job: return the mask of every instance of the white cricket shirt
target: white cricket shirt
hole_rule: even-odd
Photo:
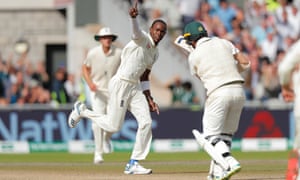
[[[212,38],[201,38],[197,43],[196,47],[194,51],[190,53],[189,57],[189,61],[190,69],[192,74],[197,76],[202,80],[203,84],[207,91],[208,96],[211,92],[225,84],[237,81],[244,81],[243,77],[239,73],[236,65],[236,61],[233,56],[235,54],[239,52],[229,40],[221,39],[216,37]]]
[[[134,39],[129,42],[124,48],[122,52],[121,59],[121,64],[118,70],[117,75],[121,78],[135,83],[139,81],[141,76],[144,72],[147,69],[151,69],[158,57],[158,50],[155,45],[154,42],[149,34],[143,31],[142,30],[142,34],[138,39]]]
[[[108,83],[111,78],[116,72],[120,64],[121,54],[122,50],[113,46],[111,48],[108,54],[107,55],[103,52],[102,45],[98,45],[100,46],[95,47],[90,50],[89,51],[86,58],[83,63],[84,64],[88,67],[92,68],[91,69],[91,73],[90,75],[92,80],[97,86],[98,90],[103,91],[107,91],[108,85]]]

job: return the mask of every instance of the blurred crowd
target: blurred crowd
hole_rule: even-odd
[[[174,106],[181,106],[196,105],[200,103],[200,101],[196,94],[195,90],[193,87],[193,86],[192,82],[188,81],[183,81],[179,76],[175,76],[169,83],[167,83],[166,87],[170,90],[172,95],[171,100],[171,105]]]
[[[185,24],[194,20],[202,22],[205,26],[208,32],[209,36],[217,36],[228,39],[232,42],[243,52],[248,55],[251,61],[251,69],[243,74],[245,78],[245,90],[246,96],[248,101],[255,100],[263,101],[280,97],[280,86],[277,71],[278,65],[291,45],[300,38],[300,0],[246,0],[242,2],[243,7],[229,0],[170,0],[166,1],[150,0],[140,0],[142,17],[149,22],[156,18],[161,18],[166,20],[169,24],[169,35],[174,38],[181,33]],[[0,55],[0,105],[13,104],[53,103],[62,104],[74,102],[82,93],[82,82],[76,82],[74,76],[66,71],[66,68],[62,66],[55,70],[54,77],[50,77],[46,70],[45,62],[43,61],[33,64],[27,57],[26,52],[15,60],[12,56],[4,59]],[[173,94],[173,103],[186,104],[196,104],[200,102],[196,95],[195,90],[190,82],[183,82],[180,88],[189,90],[186,96],[180,95],[182,100],[178,100],[176,93],[179,89],[170,84],[168,87]],[[51,82],[49,78],[54,78]],[[164,7],[162,3],[166,4]]]
[[[62,66],[57,69],[56,70],[52,81],[50,81],[50,77],[46,70],[46,66],[44,61],[40,61],[36,63],[32,63],[27,57],[27,53],[23,53],[18,57],[15,60],[12,55],[6,59],[0,59],[0,105],[14,104],[18,105],[31,104],[51,104],[56,105],[61,104],[65,104],[73,102],[79,97],[81,91],[80,84],[76,83],[75,80],[74,75],[67,73],[66,68]]]

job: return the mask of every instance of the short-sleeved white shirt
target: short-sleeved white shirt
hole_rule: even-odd
[[[144,72],[147,69],[151,69],[158,57],[158,50],[154,43],[151,36],[145,32],[143,30],[140,38],[131,40],[124,48],[122,52],[121,59],[121,64],[118,70],[117,75],[122,78],[130,81],[137,82],[138,82],[141,76]]]
[[[96,84],[99,91],[107,91],[108,85],[108,83],[111,78],[116,72],[120,64],[121,58],[121,54],[122,50],[113,46],[111,48],[108,54],[103,53],[102,45],[98,45],[100,46],[95,47],[90,50],[89,51],[86,58],[83,63],[86,66],[91,68],[91,74],[90,74],[92,81]]]
[[[189,58],[189,62],[191,73],[195,75],[201,79],[206,90],[208,95],[213,91],[219,87],[223,85],[231,82],[240,81],[244,81],[243,77],[239,73],[236,64],[236,60],[232,56],[240,51],[228,40],[222,39],[216,37],[212,38],[206,38],[201,38],[197,43],[196,47],[194,51],[190,53]]]

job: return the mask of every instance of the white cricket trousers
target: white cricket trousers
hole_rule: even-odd
[[[233,135],[237,130],[239,123],[240,117],[245,101],[245,94],[243,89],[242,84],[230,84],[221,87],[212,92],[208,97],[205,103],[204,113],[203,118],[203,134],[206,136],[212,136],[219,135],[222,133],[230,134]]]
[[[109,96],[107,114],[101,114],[97,112],[87,109],[81,112],[82,116],[87,118],[95,122],[98,126],[104,130],[112,133],[117,132],[120,130],[123,124],[127,110],[128,110],[133,114],[137,121],[138,125],[136,136],[135,144],[132,152],[131,159],[140,160],[144,160],[149,153],[152,139],[152,131],[151,127],[152,121],[148,103],[141,89],[140,83],[135,83],[128,81],[120,79],[118,76],[114,76],[110,81],[108,89],[109,91]]]
[[[95,91],[90,91],[90,97],[92,110],[101,114],[106,114],[107,110],[108,100],[108,92],[103,91],[99,91],[93,92]],[[112,133],[109,133],[104,131],[94,122],[92,122],[92,128],[94,137],[95,149],[95,154],[100,154],[100,155],[104,153],[104,144],[105,142],[109,142],[112,135]]]

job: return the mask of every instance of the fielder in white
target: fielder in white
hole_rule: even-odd
[[[108,100],[108,85],[109,81],[116,72],[120,64],[121,60],[121,49],[116,47],[111,43],[117,39],[117,35],[113,34],[109,27],[104,27],[94,36],[95,40],[100,42],[100,44],[89,51],[86,58],[83,63],[82,68],[82,74],[90,90],[90,94],[91,106],[93,110],[102,114],[106,114],[107,110]],[[103,131],[94,121],[92,124],[92,128],[94,136],[95,149],[94,156],[94,163],[97,164],[104,162],[102,154],[111,152],[111,146],[110,141],[112,133],[107,132]]]
[[[207,37],[207,33],[203,25],[199,22],[194,21],[186,25],[184,31],[184,35],[179,37],[175,40],[175,44],[181,47],[190,54],[188,58],[191,73],[199,78],[207,91],[207,96],[202,123],[203,123],[203,135],[197,130],[192,131],[197,141],[212,158],[209,174],[207,179],[212,180],[223,180],[228,179],[234,174],[241,170],[240,164],[231,154],[231,146],[232,138],[238,127],[241,113],[245,100],[245,96],[243,88],[244,78],[239,74],[250,67],[250,62],[232,43],[227,40],[216,37]]]
[[[69,116],[68,123],[70,127],[74,128],[79,121],[81,117],[89,118],[104,130],[113,133],[119,131],[124,121],[127,109],[136,117],[138,125],[136,136],[136,140],[131,157],[125,168],[124,174],[151,174],[153,170],[145,168],[138,163],[139,160],[144,160],[149,152],[152,139],[152,131],[151,127],[152,121],[150,111],[153,111],[159,113],[159,109],[151,96],[150,91],[149,75],[152,67],[158,57],[158,51],[157,46],[166,34],[167,28],[167,24],[161,20],[157,20],[153,21],[148,33],[140,30],[136,18],[138,14],[137,5],[137,0],[132,8],[130,8],[129,13],[131,17],[132,32],[132,39],[123,49],[121,57],[121,63],[116,73],[111,80],[108,87],[109,93],[109,98],[107,114],[100,114],[97,112],[87,109],[83,103],[77,101],[74,105],[74,108]]]
[[[294,105],[293,110],[296,126],[296,131],[294,141],[293,148],[299,155],[300,151],[300,40],[299,40],[294,44],[293,44],[291,48],[287,51],[285,56],[280,64],[279,63],[278,73],[282,89],[282,96],[286,102],[294,102],[293,107]],[[299,180],[300,180],[299,174],[297,178]],[[299,168],[298,173],[300,170]]]

